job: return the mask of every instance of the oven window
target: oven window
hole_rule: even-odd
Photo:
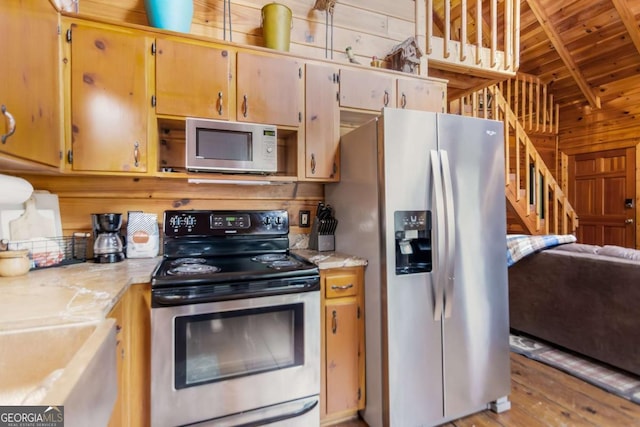
[[[303,365],[304,361],[303,303],[266,307],[217,313],[177,317],[175,321],[175,368],[175,385],[177,389],[268,371]]]
[[[198,128],[196,139],[196,154],[197,158],[225,160],[248,161],[252,160],[252,132],[228,131],[224,131],[202,128]]]

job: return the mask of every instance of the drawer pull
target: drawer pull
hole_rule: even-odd
[[[353,288],[354,285],[351,283],[352,284],[343,285],[337,286],[339,285],[332,285],[331,288],[333,290],[346,290],[352,288]]]
[[[332,333],[335,334],[337,333],[338,324],[337,319],[337,312],[334,310],[333,309],[332,316]]]

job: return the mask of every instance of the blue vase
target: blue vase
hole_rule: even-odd
[[[158,28],[187,33],[191,31],[190,30],[193,14],[193,0],[145,0],[144,2],[147,15],[150,25]]]

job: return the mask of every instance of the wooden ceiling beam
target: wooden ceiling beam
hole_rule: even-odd
[[[623,23],[637,51],[640,53],[640,32],[636,21],[634,16],[630,10],[625,0],[611,0],[615,8],[620,16]]]
[[[597,109],[601,108],[600,98],[596,96],[592,89],[589,85],[569,52],[565,47],[559,35],[551,23],[549,17],[540,4],[538,0],[526,0],[529,6],[560,57],[568,69],[571,75],[575,81],[591,107]]]

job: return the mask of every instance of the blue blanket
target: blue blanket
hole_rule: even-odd
[[[550,248],[561,244],[572,243],[578,241],[574,235],[519,235],[512,234],[514,235],[507,235],[507,262],[509,267],[521,259],[529,255],[544,249]]]

